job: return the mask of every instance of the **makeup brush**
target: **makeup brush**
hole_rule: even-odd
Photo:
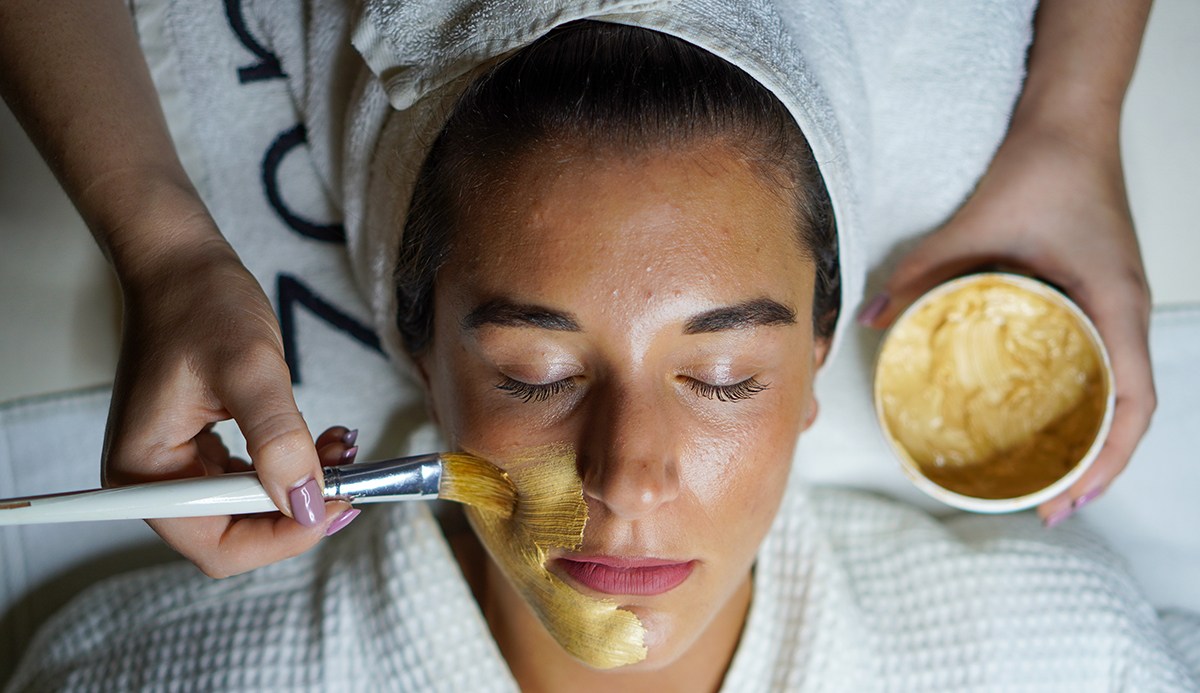
[[[0,525],[36,524],[121,519],[138,519],[246,514],[277,511],[276,506],[266,493],[254,471],[156,482],[60,494],[0,500]],[[436,453],[385,461],[324,468],[325,499],[344,499],[352,504],[434,499],[438,498],[468,504],[503,517],[510,517],[517,501],[516,489],[506,473],[484,460],[466,453]]]

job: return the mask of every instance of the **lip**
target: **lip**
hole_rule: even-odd
[[[565,572],[582,585],[598,592],[611,595],[652,596],[667,592],[678,586],[688,578],[694,569],[695,561],[682,562],[652,558],[628,558],[609,556],[590,556],[579,558],[561,558],[555,559]]]

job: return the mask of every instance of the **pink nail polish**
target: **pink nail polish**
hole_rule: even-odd
[[[324,502],[319,485],[315,479],[310,478],[302,485],[289,492],[289,501],[294,519],[303,526],[310,527],[322,524],[325,519],[325,511]]]
[[[1043,523],[1045,528],[1049,529],[1052,528],[1072,515],[1075,509],[1073,506],[1068,506],[1057,511],[1046,518]]]
[[[359,433],[358,429],[353,429],[344,434],[342,441],[343,441],[343,444],[349,447],[354,445],[357,439]]]
[[[1083,496],[1077,499],[1073,503],[1072,508],[1077,511],[1094,500],[1104,491],[1104,487],[1099,487],[1090,491]]]
[[[341,456],[339,463],[340,465],[349,464],[353,462],[358,451],[358,447],[354,446],[344,451]]]
[[[331,536],[344,528],[362,512],[358,509],[351,509],[345,512],[332,522],[326,531],[326,536]]]
[[[887,307],[890,301],[890,297],[885,293],[880,293],[864,306],[857,317],[857,322],[862,325],[867,326],[874,322]]]

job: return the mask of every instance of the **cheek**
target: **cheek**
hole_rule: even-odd
[[[681,481],[703,506],[716,513],[731,512],[755,522],[771,521],[791,468],[795,446],[806,416],[810,399],[807,379],[798,374],[774,382],[761,401],[734,404],[730,407],[748,407],[745,413],[734,410],[735,415],[724,421],[705,421],[694,427],[682,456]]]
[[[693,464],[684,465],[681,484],[694,498],[694,508],[700,511],[685,520],[694,535],[696,529],[703,528],[703,541],[721,556],[716,566],[721,573],[737,578],[756,552],[758,545],[769,529],[779,508],[791,466],[791,444],[770,445],[762,441],[748,441],[742,446],[717,448],[714,441],[705,454],[692,457]]]
[[[495,386],[499,381],[498,375],[472,358],[453,358],[451,354],[439,359],[441,364],[436,377],[430,378],[429,389],[432,408],[449,444],[453,447],[470,450],[485,457],[503,457],[504,451],[547,443],[563,442],[562,436],[540,435],[542,428],[537,422],[519,414],[522,407],[514,407],[514,402],[499,394]]]

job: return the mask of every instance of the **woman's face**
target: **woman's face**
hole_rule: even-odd
[[[753,558],[779,507],[798,435],[815,413],[811,385],[817,358],[811,319],[815,267],[798,246],[792,206],[747,163],[716,143],[628,158],[567,147],[545,147],[514,165],[465,211],[456,244],[437,282],[433,341],[419,365],[428,387],[432,412],[452,443],[499,464],[533,446],[563,442],[573,447],[590,514],[580,550],[554,552],[546,568],[585,595],[612,600],[636,614],[646,629],[647,659],[635,667],[668,666],[700,641],[739,633],[748,603]]]

